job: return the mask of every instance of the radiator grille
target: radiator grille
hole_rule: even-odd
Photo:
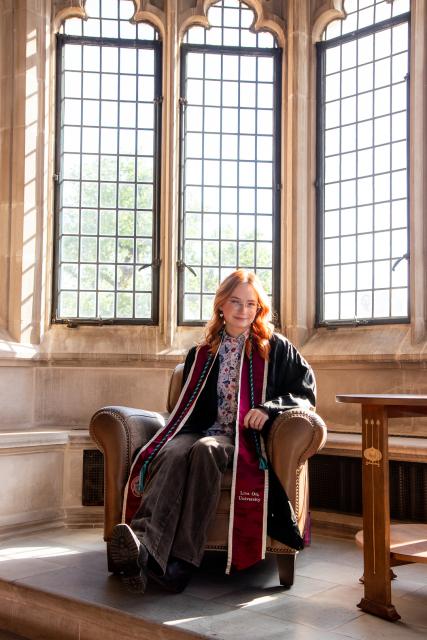
[[[309,460],[310,498],[310,504],[313,509],[324,509],[330,511],[358,515],[362,515],[362,482],[361,459],[357,458],[317,455]],[[398,520],[407,520],[421,522],[427,522],[427,464],[392,460],[389,467],[390,491],[390,508],[391,518]]]
[[[102,506],[104,503],[104,461],[102,452],[98,450],[83,450],[83,472],[82,495],[82,506]]]
[[[310,504],[312,508],[356,515],[362,515],[362,492],[361,459],[357,458],[321,455],[317,455],[309,460]],[[405,520],[421,522],[427,522],[427,464],[401,461],[390,461],[390,502],[391,518],[398,520]],[[97,450],[84,450],[83,455],[83,486],[82,505],[87,506],[99,506],[104,504],[104,463],[103,454]]]

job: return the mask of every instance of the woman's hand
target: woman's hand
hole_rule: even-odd
[[[254,408],[249,410],[244,419],[244,426],[247,428],[251,428],[257,430],[261,430],[268,419],[268,413],[262,409]]]

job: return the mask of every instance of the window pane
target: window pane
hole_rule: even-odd
[[[183,297],[181,320],[202,322],[212,313],[212,297],[221,279],[238,266],[257,271],[271,294],[273,275],[273,217],[276,213],[273,195],[275,160],[280,136],[272,130],[276,111],[276,57],[270,52],[263,52],[261,47],[275,48],[272,36],[261,40],[260,35],[245,32],[254,20],[254,12],[236,0],[224,0],[210,7],[207,15],[212,28],[202,36],[193,26],[184,39],[194,45],[200,42],[236,48],[233,52],[219,48],[215,51],[195,50],[194,46],[182,57],[185,77],[182,89],[185,95],[186,105],[183,111],[183,160],[182,185],[183,201],[182,224],[182,259],[196,274],[185,268],[181,271],[180,286]],[[250,57],[238,47],[255,47]]]
[[[65,21],[62,33],[92,37],[132,38],[137,44],[120,41],[114,46],[106,46],[104,41],[91,40],[90,46],[59,39],[59,51],[63,51],[63,70],[58,82],[63,107],[60,111],[60,134],[57,141],[60,162],[55,172],[61,177],[58,183],[58,265],[57,318],[75,318],[86,319],[99,317],[152,320],[157,310],[153,306],[153,275],[151,267],[138,272],[140,265],[151,265],[155,251],[156,210],[154,194],[158,188],[155,175],[155,142],[159,137],[154,110],[153,101],[160,89],[154,75],[159,66],[159,51],[153,42],[158,38],[154,28],[129,23],[133,13],[130,3],[120,3],[120,17],[117,3],[88,1],[87,8],[89,19],[78,28],[73,21]],[[138,46],[142,36],[147,40],[143,47]]]
[[[346,18],[329,24],[319,48],[324,63],[318,66],[320,92],[319,99],[319,148],[324,151],[318,167],[318,181],[321,190],[319,215],[322,221],[320,242],[322,259],[322,314],[319,321],[353,321],[358,318],[374,321],[407,316],[408,274],[406,260],[401,261],[393,272],[393,262],[406,254],[408,245],[407,186],[408,182],[407,151],[407,85],[409,40],[407,20],[404,16],[398,24],[390,20],[409,10],[409,2],[405,11],[398,8],[400,3],[381,0],[345,0]]]

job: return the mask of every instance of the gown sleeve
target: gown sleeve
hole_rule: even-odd
[[[185,358],[183,375],[182,386],[184,385],[186,381],[194,361],[196,352],[196,347],[192,347],[188,352],[186,358]]]
[[[314,374],[310,366],[290,341],[276,333],[272,340],[269,361],[266,395],[266,401],[258,406],[268,413],[270,421],[284,411],[295,408],[299,408],[308,410],[314,409],[316,401],[316,384]]]

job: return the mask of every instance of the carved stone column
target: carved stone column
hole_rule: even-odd
[[[178,2],[165,2],[164,24],[165,34],[163,45],[163,99],[161,181],[161,213],[162,243],[161,252],[163,261],[160,299],[162,323],[161,327],[164,343],[169,346],[173,343],[176,330],[176,307],[177,293],[176,270],[178,226],[177,214],[178,210],[179,178],[178,170],[179,164],[178,152],[179,148],[179,133],[178,129],[179,107],[179,11]]]
[[[7,329],[8,323],[8,301],[10,257],[10,238],[11,174],[10,160],[12,151],[13,85],[13,4],[12,0],[0,0],[0,13],[2,17],[0,24],[0,329]]]
[[[284,175],[284,190],[285,196],[282,241],[281,316],[283,325],[289,338],[298,346],[304,344],[313,325],[314,311],[314,217],[310,209],[310,202],[313,197],[314,184],[310,150],[312,145],[310,122],[310,102],[312,98],[310,91],[310,66],[313,62],[309,3],[291,0],[287,3],[287,44],[286,61],[287,73],[284,88],[285,128]]]
[[[410,173],[410,236],[411,240],[410,253],[411,308],[412,342],[418,343],[426,338],[427,322],[427,222],[426,214],[427,200],[427,124],[426,120],[427,106],[427,4],[422,0],[414,0],[411,4],[411,63],[410,74],[411,78],[410,107],[410,154],[411,158]]]
[[[16,341],[37,344],[40,338],[44,276],[43,259],[46,226],[44,218],[47,193],[47,146],[45,136],[47,125],[46,69],[49,54],[50,4],[47,0],[20,0],[12,3],[12,9],[8,14],[7,36],[2,40],[8,49],[8,64],[12,77],[7,78],[8,90],[4,100],[8,103],[8,124],[4,134],[10,145],[8,153],[9,179],[3,202],[3,207],[7,214],[10,240],[7,297],[7,316],[6,327],[11,337]],[[8,37],[12,42],[7,45]]]

